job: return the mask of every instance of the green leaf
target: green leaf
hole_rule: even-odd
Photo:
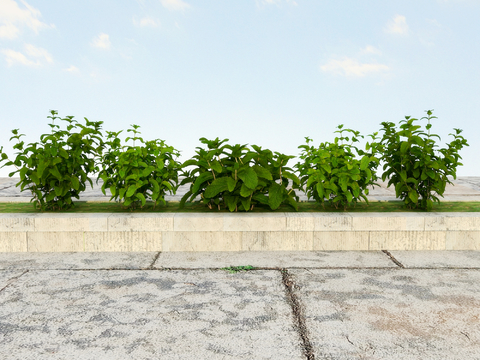
[[[78,179],[75,175],[70,178],[71,184],[74,190],[79,190],[80,186],[80,184]]]
[[[179,208],[182,209],[184,206],[186,201],[192,194],[193,193],[189,190],[182,198],[179,204]]]
[[[38,164],[37,170],[37,174],[39,178],[42,178],[43,173],[46,166],[46,163],[44,161],[40,161]]]
[[[316,184],[316,189],[319,197],[322,199],[325,197],[324,194],[324,188],[323,183],[320,182]]]
[[[249,211],[251,206],[251,201],[249,197],[247,198],[240,198],[240,200],[245,210],[245,211]]]
[[[159,192],[160,188],[158,183],[156,179],[150,178],[152,179],[149,179],[150,184],[154,185],[153,186],[154,192]]]
[[[263,167],[259,165],[255,165],[251,168],[254,170],[258,177],[263,178],[267,180],[273,180],[272,175],[268,170]]]
[[[234,180],[229,177],[223,177],[215,180],[205,189],[204,196],[207,198],[212,198],[219,194],[220,192],[227,191],[228,189],[228,179]]]
[[[129,198],[134,194],[137,189],[136,185],[132,185],[130,186],[129,187],[127,191],[126,196],[128,198]]]
[[[232,212],[236,209],[238,201],[238,197],[225,195],[227,196],[224,196],[224,200],[230,212]]]
[[[59,155],[65,159],[69,159],[67,158],[69,157],[67,151],[65,149],[61,148],[60,149],[59,154],[61,154]]]
[[[243,183],[240,190],[240,196],[244,197],[248,197],[252,194],[254,190],[249,188]]]
[[[244,183],[247,187],[251,189],[255,189],[258,184],[258,178],[256,172],[251,168],[245,168],[247,169],[243,169],[238,172],[238,176]]]
[[[404,182],[405,181],[407,180],[407,174],[406,170],[402,170],[400,173],[400,176]]]
[[[252,196],[253,199],[265,205],[268,205],[269,203],[269,198],[263,194],[259,193],[257,193]]]
[[[200,174],[195,181],[192,188],[192,193],[196,193],[200,188],[201,185],[205,182],[209,180],[213,179],[213,175],[209,172],[203,172],[205,173]]]
[[[115,187],[117,186],[114,185],[110,186],[110,191],[112,196],[115,197],[117,188]]]
[[[54,190],[57,197],[61,196],[63,191],[63,188],[60,186],[54,186]]]
[[[347,199],[348,203],[351,203],[353,199],[353,198],[352,194],[348,191],[344,193],[346,194],[345,195]]]
[[[417,204],[418,202],[418,193],[414,190],[410,190],[408,194],[409,198],[411,199],[413,203]]]
[[[293,207],[297,212],[298,210],[298,204],[295,200],[295,199],[290,196],[288,196],[287,199],[288,204]]]
[[[143,194],[141,193],[137,193],[136,196],[136,198],[140,200],[142,204],[142,207],[145,206],[146,202],[146,200]]]
[[[50,169],[50,173],[60,181],[64,180],[63,179],[63,178],[59,171],[57,167],[54,167]]]
[[[273,183],[269,188],[268,199],[268,203],[271,209],[274,210],[278,208],[282,202],[283,200],[283,187],[277,183]]]
[[[217,160],[213,160],[215,161],[210,162],[211,168],[217,173],[221,173],[222,171],[222,166]]]
[[[370,162],[370,158],[366,155],[361,159],[360,166],[360,170],[366,170]]]

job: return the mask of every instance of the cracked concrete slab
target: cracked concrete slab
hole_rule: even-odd
[[[25,274],[25,271],[13,270],[9,270],[11,271],[0,271],[0,293],[5,290],[6,287],[11,285],[12,283]]]
[[[385,254],[379,251],[263,251],[257,252],[161,252],[153,268],[221,268],[231,266],[245,266],[250,265],[255,267],[268,268],[322,268],[341,267],[354,268],[383,267],[392,268],[397,266]]]
[[[42,269],[46,270],[77,269],[89,270],[102,269],[144,269],[149,267],[153,262],[158,252],[103,252],[43,253],[0,253],[0,270],[9,269],[22,269],[37,270]]]
[[[30,271],[0,293],[0,358],[17,359],[159,359],[303,359],[299,336],[293,326],[291,309],[285,300],[285,293],[279,271],[257,271],[231,274],[225,271],[198,270],[194,271],[114,271]]]
[[[420,270],[410,269],[384,270],[294,270],[290,272],[296,280],[296,292],[303,304],[310,340],[314,348],[316,358],[329,359],[376,359],[380,360],[401,359],[417,360],[436,359],[480,359],[480,272],[476,270]]]
[[[480,251],[402,251],[390,251],[393,257],[399,261],[403,265],[407,268],[480,268]]]

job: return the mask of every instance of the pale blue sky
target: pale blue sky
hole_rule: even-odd
[[[317,142],[333,140],[335,127],[341,123],[367,134],[379,130],[381,121],[399,122],[406,115],[422,117],[426,109],[435,109],[434,131],[442,136],[442,145],[454,127],[462,128],[471,146],[462,151],[464,166],[458,169],[458,175],[480,175],[478,164],[479,145],[480,63],[480,0],[364,1],[279,0],[204,1],[182,0],[61,0],[0,0],[0,144],[11,155],[10,130],[17,127],[27,134],[26,141],[38,141],[40,134],[48,132],[47,117],[50,109],[57,109],[61,115],[104,122],[104,130],[126,130],[130,124],[139,124],[146,139],[160,138],[183,152],[182,161],[192,156],[200,138],[229,138],[231,143],[251,143],[292,155],[298,155],[298,147],[307,135]],[[6,177],[7,170],[3,169],[0,174]]]

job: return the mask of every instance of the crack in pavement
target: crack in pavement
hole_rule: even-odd
[[[281,272],[282,277],[282,281],[285,287],[285,291],[287,296],[287,301],[291,307],[294,319],[295,320],[294,325],[302,341],[304,355],[305,355],[307,360],[314,360],[315,358],[314,350],[309,338],[308,331],[306,325],[304,311],[299,299],[295,293],[295,283],[292,275],[288,273],[288,269],[282,269]]]
[[[401,268],[405,268],[405,266],[398,261],[388,250],[382,250],[382,252],[386,254],[397,266]]]
[[[23,273],[17,276],[12,278],[7,281],[7,285],[0,289],[0,293],[1,292],[4,290],[13,283],[25,274],[29,272],[29,270],[25,270]]]
[[[161,253],[161,251],[159,251],[155,256],[152,262],[148,268],[149,269],[154,269],[154,265],[158,259]]]

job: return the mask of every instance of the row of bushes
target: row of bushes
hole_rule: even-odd
[[[433,202],[439,202],[437,195],[443,196],[446,184],[450,182],[447,176],[456,176],[456,168],[461,165],[459,152],[467,143],[459,129],[454,129],[453,140],[444,148],[438,149],[435,140],[439,135],[430,134],[432,111],[427,111],[425,131],[418,123],[418,119],[407,117],[397,126],[390,122],[382,122],[382,137],[375,132],[362,150],[356,146],[362,136],[359,132],[339,126],[334,141],[313,146],[310,138],[306,137],[306,144],[301,146],[300,160],[292,169],[286,165],[295,156],[289,156],[253,145],[229,145],[226,140],[200,138],[201,143],[206,147],[197,147],[195,156],[183,163],[178,162],[179,151],[159,139],[146,141],[141,137],[138,124],[127,130],[131,135],[125,139],[133,145],[121,144],[120,133],[107,131],[106,141],[101,131],[102,122],[92,122],[85,118],[85,126],[70,116],[61,119],[56,111],[51,111],[51,132],[40,136],[40,141],[26,145],[17,129],[12,130],[16,157],[11,161],[0,147],[2,166],[16,166],[9,176],[20,175],[20,191],[31,190],[34,207],[43,210],[66,209],[73,206],[72,198],[78,199],[88,184],[94,186],[88,174],[96,173],[103,180],[102,191],[110,190],[112,199],[129,208],[143,207],[147,200],[165,204],[165,194],[175,194],[179,185],[190,184],[190,189],[181,200],[180,207],[199,196],[210,209],[227,208],[231,211],[248,211],[259,205],[276,209],[283,203],[297,209],[298,197],[294,190],[301,190],[317,202],[343,208],[362,200],[367,201],[368,187],[377,184],[377,168],[383,163],[382,180],[395,187],[396,196],[410,208],[431,209]],[[65,122],[66,129],[59,128],[58,120]]]

